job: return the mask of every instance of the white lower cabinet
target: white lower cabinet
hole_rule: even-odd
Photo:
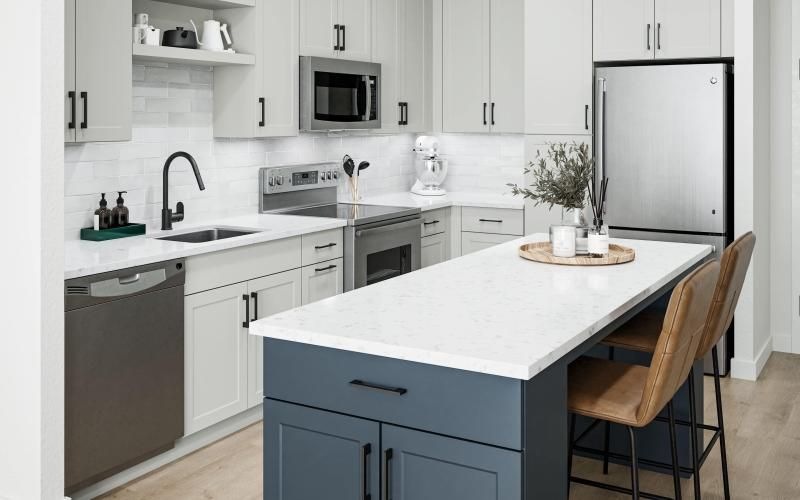
[[[300,268],[252,280],[247,283],[248,293],[251,301],[252,319],[260,319],[297,307],[301,304],[301,297],[302,281]],[[250,336],[245,329],[245,334],[248,338],[248,396],[247,407],[255,407],[263,402],[263,339],[260,337]]]
[[[449,259],[449,252],[448,247],[449,239],[449,235],[445,233],[439,233],[434,235],[423,237],[421,247],[421,267],[425,268],[445,261]]]
[[[343,259],[339,259],[323,262],[313,265],[307,266],[302,268],[302,304],[304,305],[343,293]]]
[[[510,235],[498,234],[482,233],[462,232],[462,243],[461,247],[462,255],[466,255],[475,252],[509,241],[519,238],[519,235]]]
[[[247,283],[239,283],[187,296],[184,303],[185,325],[185,434],[191,434],[239,413],[247,409],[248,395],[247,385],[248,341],[246,331],[243,327],[246,321],[246,300],[249,296]]]

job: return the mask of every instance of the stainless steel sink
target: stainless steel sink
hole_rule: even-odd
[[[162,240],[190,243],[200,243],[232,238],[261,232],[256,230],[235,229],[227,228],[211,228],[156,238]]]

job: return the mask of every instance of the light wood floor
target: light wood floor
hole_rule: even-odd
[[[757,383],[726,379],[722,383],[732,495],[736,499],[752,498],[789,500],[800,498],[800,356],[775,353],[769,361]],[[262,498],[262,427],[257,424],[163,468],[104,497],[117,500],[170,499],[246,500]],[[627,467],[611,465],[609,477],[603,478],[599,462],[576,458],[573,470],[582,476],[629,486],[629,471]],[[722,499],[722,488],[718,450],[714,450],[701,471],[703,499],[708,500]],[[670,476],[643,471],[640,478],[643,490],[668,496],[673,494]],[[573,484],[571,499],[608,499],[625,497],[614,493]],[[707,421],[715,422],[712,378],[705,377],[706,403],[705,413]],[[690,480],[682,480],[684,498],[692,498],[692,484]]]

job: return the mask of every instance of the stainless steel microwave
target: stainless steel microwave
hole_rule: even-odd
[[[366,129],[380,128],[381,64],[338,59],[300,56],[300,129],[304,131],[312,131]]]

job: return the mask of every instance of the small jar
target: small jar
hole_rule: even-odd
[[[588,252],[591,257],[601,258],[607,256],[609,252],[609,239],[607,231],[602,227],[598,228],[594,228],[589,232],[588,239]]]
[[[552,252],[555,257],[565,257],[567,258],[576,256],[576,232],[574,226],[551,226],[552,240]]]

